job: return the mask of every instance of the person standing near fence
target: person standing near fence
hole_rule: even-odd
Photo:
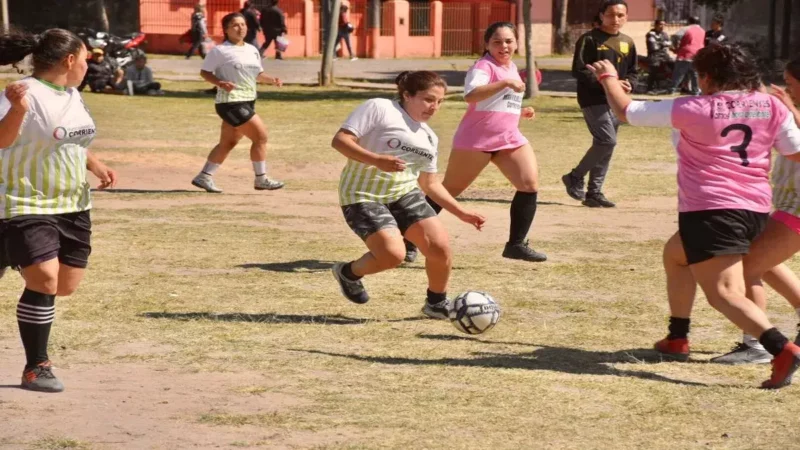
[[[262,56],[264,56],[267,49],[274,40],[288,32],[285,20],[284,12],[278,6],[279,0],[272,0],[270,5],[262,10],[260,20],[261,28],[265,38],[264,42],[260,49]],[[283,59],[282,54],[278,48],[278,45],[276,41],[276,54],[275,59],[279,60]]]
[[[700,91],[697,73],[693,66],[693,61],[695,56],[705,45],[705,41],[706,33],[700,25],[698,17],[690,17],[688,20],[689,25],[686,29],[681,39],[676,52],[677,56],[673,73],[673,82],[669,94],[674,94],[680,87],[688,75],[689,80],[689,90],[692,95],[699,95]]]
[[[240,12],[245,19],[247,27],[247,30],[244,41],[258,49],[259,47],[257,37],[258,33],[261,29],[259,22],[259,14],[252,2],[246,1],[241,11]]]
[[[80,85],[87,69],[87,50],[80,38],[67,30],[50,29],[40,34],[13,33],[0,35],[0,65],[16,64],[32,54],[33,76],[10,84],[0,94],[0,210],[0,266],[19,268],[26,285],[17,305],[17,321],[27,360],[22,376],[21,388],[44,392],[62,392],[64,386],[53,373],[47,350],[51,327],[55,317],[55,298],[72,295],[83,277],[91,250],[91,196],[86,174],[89,170],[102,181],[99,188],[115,187],[117,175],[88,151],[96,132],[95,124],[76,87]]]
[[[207,38],[208,35],[206,19],[204,13],[204,6],[199,4],[194,7],[194,12],[191,18],[191,26],[190,31],[191,47],[186,54],[186,59],[190,59],[194,52],[198,51],[201,57],[205,58],[206,54],[205,49],[203,44]]]
[[[586,66],[602,60],[609,60],[620,75],[618,81],[626,93],[632,92],[636,84],[638,73],[637,51],[632,38],[619,32],[627,21],[628,6],[624,0],[605,0],[602,4],[599,13],[602,23],[600,28],[591,30],[580,37],[577,43],[573,61],[572,74],[578,80],[577,96],[583,115],[593,139],[593,143],[577,166],[569,173],[561,177],[568,195],[573,199],[582,201],[586,207],[615,207],[614,203],[607,199],[601,191],[617,141],[617,133],[620,123],[608,105],[606,94],[602,86]],[[588,172],[589,178],[588,191],[584,192],[584,179]]]
[[[354,31],[354,27],[350,21],[350,8],[349,3],[347,4],[343,3],[340,8],[340,12],[338,24],[337,43],[337,49],[341,47],[341,42],[344,41],[350,56],[350,60],[353,61],[358,59],[353,53],[350,40],[350,34]]]

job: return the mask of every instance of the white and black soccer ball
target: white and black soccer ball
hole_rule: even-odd
[[[453,302],[452,309],[450,310],[449,317],[453,325],[460,331],[467,334],[481,334],[493,328],[497,323],[499,319],[501,311],[499,304],[488,293],[473,291],[468,291],[457,296]]]

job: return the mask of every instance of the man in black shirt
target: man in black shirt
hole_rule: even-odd
[[[578,165],[562,178],[569,196],[577,200],[582,200],[585,206],[594,207],[615,207],[614,203],[608,200],[601,191],[602,187],[616,143],[617,131],[620,123],[609,107],[604,89],[597,79],[585,66],[601,60],[608,60],[615,66],[619,75],[619,81],[626,92],[632,92],[637,80],[637,53],[633,40],[619,31],[626,22],[628,9],[625,0],[605,0],[600,7],[601,27],[590,31],[581,36],[577,43],[573,62],[572,73],[578,82],[577,92],[579,104],[593,139],[593,144]],[[588,191],[584,192],[584,177],[589,173]]]
[[[647,91],[653,91],[658,81],[666,78],[666,73],[669,66],[673,61],[669,53],[669,48],[671,44],[669,35],[664,31],[665,23],[663,20],[656,20],[654,24],[654,28],[648,32],[646,36],[647,48],[647,58],[649,67]]]
[[[240,12],[244,17],[247,27],[247,32],[245,36],[245,42],[259,48],[259,45],[257,39],[257,35],[261,28],[259,24],[258,14],[251,2],[247,1]]]
[[[720,15],[715,15],[712,19],[711,25],[711,29],[706,31],[705,40],[705,45],[707,46],[713,43],[719,43],[723,42],[726,38],[723,31],[724,21],[724,16]]]
[[[270,6],[263,9],[261,12],[260,24],[265,37],[265,41],[260,50],[263,55],[271,43],[280,36],[286,34],[287,30],[284,13],[278,6],[278,0],[273,0]],[[276,42],[276,59],[282,59],[282,55]]]
[[[103,49],[96,48],[92,50],[92,58],[87,63],[87,71],[85,77],[83,86],[88,85],[92,92],[106,92],[113,93],[121,89],[121,85],[123,78],[123,71],[114,65],[111,60],[105,58]]]

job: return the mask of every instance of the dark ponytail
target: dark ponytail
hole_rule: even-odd
[[[695,57],[693,64],[699,75],[708,76],[716,88],[720,90],[757,90],[762,84],[760,73],[756,60],[743,48],[736,44],[727,44],[723,44],[708,46],[700,50]]]
[[[0,35],[0,65],[13,65],[14,67],[28,56],[32,55],[34,72],[46,72],[58,64],[71,54],[76,56],[80,53],[83,43],[77,36],[69,31],[61,29],[49,29],[39,35],[15,31]]]
[[[796,80],[800,81],[800,55],[798,55],[786,64],[785,71],[790,75]]]
[[[447,85],[444,79],[434,72],[430,71],[403,71],[396,77],[395,82],[398,87],[398,95],[401,105],[404,99],[403,94],[407,93],[411,96],[415,96],[418,92],[427,90],[435,86],[442,87],[446,92]]]

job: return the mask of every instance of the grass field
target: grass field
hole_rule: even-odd
[[[691,363],[662,363],[649,348],[665,334],[668,313],[661,264],[662,243],[676,230],[675,161],[666,130],[623,128],[605,191],[620,207],[601,211],[582,207],[567,197],[559,180],[579,159],[591,141],[574,99],[536,99],[537,120],[521,124],[538,155],[541,176],[540,207],[530,238],[533,246],[551,256],[545,264],[509,261],[499,257],[507,237],[509,201],[514,191],[494,167],[489,169],[461,199],[490,219],[481,234],[443,213],[455,253],[451,294],[475,288],[490,292],[504,308],[499,325],[485,336],[467,337],[445,322],[421,318],[426,281],[421,261],[365,280],[373,300],[359,307],[343,299],[330,273],[331,263],[355,258],[365,250],[343,221],[335,192],[343,158],[328,146],[337,127],[358,103],[378,93],[295,88],[262,90],[258,110],[270,129],[270,173],[288,184],[283,191],[255,193],[246,144],[242,144],[220,171],[218,182],[227,192],[222,195],[201,194],[188,184],[217,138],[219,121],[201,83],[167,84],[165,97],[84,96],[99,126],[93,151],[121,174],[117,191],[94,193],[94,251],[85,281],[74,297],[58,300],[50,354],[67,389],[62,395],[41,395],[14,389],[25,360],[16,330],[15,309],[22,282],[16,274],[6,275],[0,289],[0,448],[497,448],[733,449],[797,448],[798,386],[772,393],[755,388],[769,373],[768,366],[728,367],[704,363],[739,339],[739,333],[699,298],[692,333],[694,354]],[[431,123],[442,141],[440,168],[444,171],[452,135],[466,105],[453,96]],[[793,337],[796,318],[785,302],[770,294],[773,321]]]

